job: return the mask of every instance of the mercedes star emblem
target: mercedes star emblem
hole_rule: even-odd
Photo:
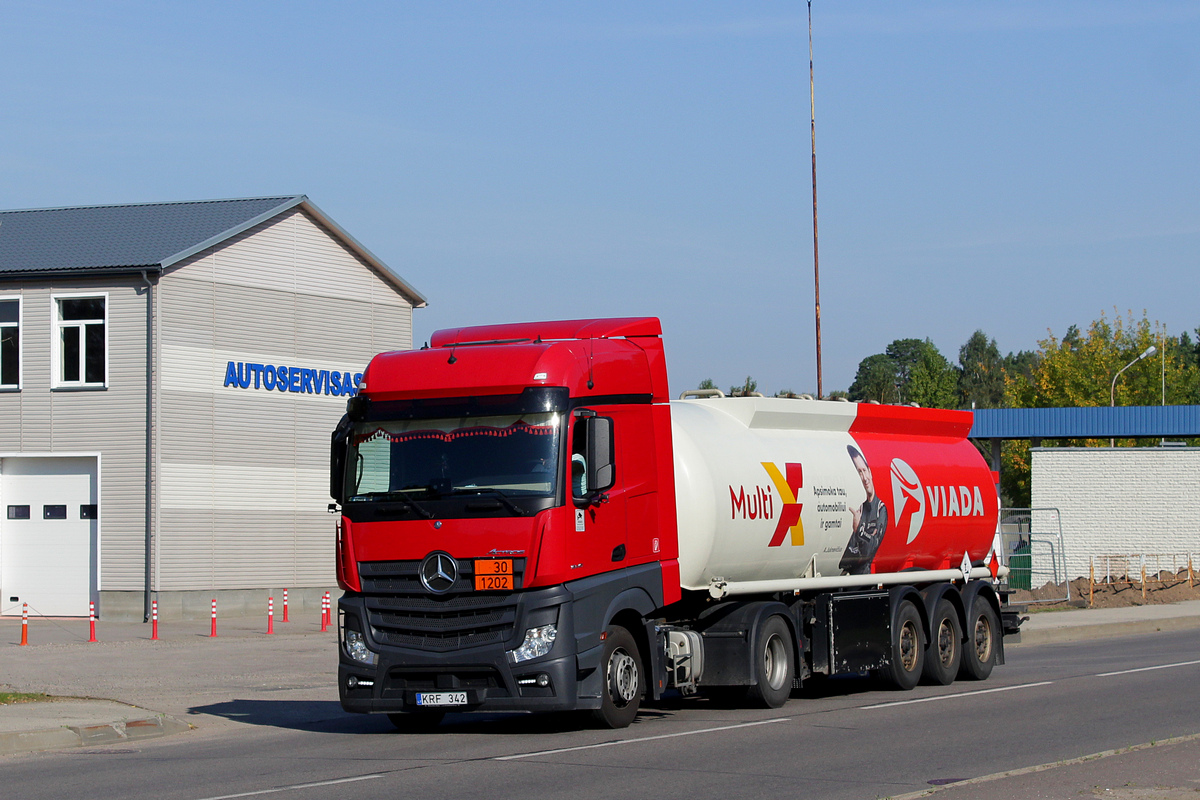
[[[457,580],[458,574],[457,561],[447,553],[437,552],[428,555],[421,564],[420,571],[420,578],[423,585],[431,592],[439,594],[444,593],[451,589]]]

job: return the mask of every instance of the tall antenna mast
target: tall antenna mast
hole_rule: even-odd
[[[815,148],[815,101],[812,34],[812,0],[808,0],[808,22],[810,66],[810,106],[812,157],[811,162],[813,209],[813,237],[815,302],[817,399],[823,398],[822,369],[822,351],[818,238],[817,215],[816,153]]]

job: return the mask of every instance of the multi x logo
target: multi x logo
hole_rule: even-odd
[[[768,546],[780,546],[787,535],[791,531],[791,545],[804,545],[803,525],[800,518],[802,504],[797,502],[798,491],[803,485],[803,467],[797,463],[786,463],[782,473],[774,463],[761,461],[783,503],[777,525]],[[774,493],[770,486],[755,486],[749,495],[743,485],[736,490],[730,485],[731,519],[774,519]]]
[[[893,502],[897,506],[895,531],[907,534],[906,542],[911,543],[921,531],[927,511],[930,517],[963,516],[983,516],[985,512],[981,492],[978,486],[923,486],[914,469],[902,459],[892,459],[890,470]]]
[[[791,545],[801,547],[804,543],[804,533],[801,515],[803,504],[797,502],[798,491],[803,485],[803,474],[802,465],[798,463],[785,463],[785,472],[781,473],[774,463],[762,462],[763,467],[771,478],[783,502],[778,523],[768,546],[779,547],[790,529],[791,535]]]

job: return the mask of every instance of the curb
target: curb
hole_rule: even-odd
[[[9,755],[55,749],[101,745],[161,737],[190,730],[193,726],[165,714],[158,714],[149,718],[125,720],[108,723],[84,726],[67,726],[37,731],[0,733],[0,755]]]
[[[1019,641],[1005,641],[1006,646],[1012,645],[1016,646],[1071,642],[1168,631],[1192,630],[1200,627],[1200,616],[1178,616],[1159,619],[1112,622],[1060,626],[1022,630]]]

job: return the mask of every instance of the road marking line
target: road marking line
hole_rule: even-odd
[[[671,738],[717,732],[750,727],[791,721],[791,718],[777,718],[772,719],[696,730],[651,736],[632,739],[611,741],[595,744],[563,748],[497,757],[492,760],[504,761],[520,759],[621,745],[626,745]]]
[[[1112,672],[1100,673],[1095,677],[1105,677],[1170,668],[1200,664],[1200,660],[1191,660],[1193,661],[1182,662],[1138,668]]]
[[[261,790],[203,798],[200,800],[232,800],[239,798],[264,795],[311,788],[350,783],[387,777],[385,774],[380,773],[352,777],[284,786]]]
[[[956,693],[902,701],[898,701],[865,706],[860,707],[864,710],[884,708],[929,702],[1001,692],[1050,685],[1053,681],[1038,682],[969,692]]]

